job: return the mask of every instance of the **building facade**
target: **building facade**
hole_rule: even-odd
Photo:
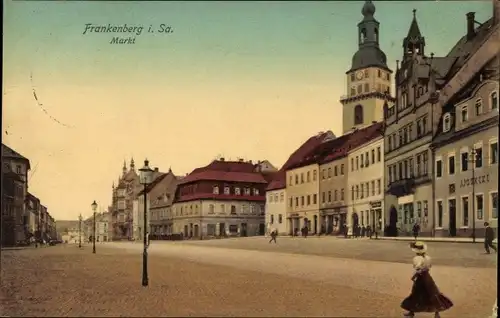
[[[201,238],[221,236],[246,236],[263,235],[265,231],[265,190],[268,183],[259,171],[258,165],[243,161],[226,161],[222,158],[204,167],[196,169],[186,177],[179,181],[172,209],[173,217],[173,230],[176,234],[181,233],[188,238]]]
[[[265,208],[266,214],[265,218],[267,227],[266,226],[267,232],[274,230],[274,229],[278,231],[278,234],[288,234],[287,228],[286,215],[287,209],[286,207],[287,203],[286,188],[273,189],[269,188],[266,192],[267,198]]]
[[[436,236],[484,237],[484,222],[488,222],[496,232],[498,228],[498,137],[499,105],[498,99],[499,89],[499,59],[496,55],[492,60],[487,63],[461,91],[456,98],[457,102],[452,102],[444,110],[433,145],[435,195],[433,201],[435,205],[435,228]]]
[[[351,68],[346,72],[347,80],[347,94],[341,97],[340,101],[343,106],[343,135],[355,129],[358,129],[369,126],[375,122],[379,122],[383,121],[383,104],[394,99],[390,97],[391,77],[392,71],[388,68],[386,55],[380,48],[379,44],[380,24],[374,17],[375,7],[371,1],[366,1],[362,9],[363,20],[358,25],[358,51],[353,55]]]
[[[350,150],[347,157],[348,169],[348,173],[347,188],[350,194],[347,198],[349,226],[369,226],[380,233],[383,228],[384,220],[384,193],[383,189],[384,181],[383,134],[383,124],[379,124],[372,133],[367,135],[366,140],[359,146]]]
[[[473,14],[467,16],[468,35],[462,37],[448,54],[443,57],[425,56],[425,40],[420,32],[416,18],[416,10],[413,10],[413,17],[407,37],[403,41],[403,58],[396,74],[396,105],[383,109],[386,124],[384,138],[386,186],[385,211],[388,222],[386,234],[391,236],[402,235],[410,235],[414,224],[420,224],[421,235],[434,235],[433,223],[434,215],[432,200],[434,191],[432,179],[434,165],[430,146],[434,135],[437,131],[443,107],[447,105],[452,97],[464,86],[463,81],[469,78],[463,70],[467,65],[470,55],[479,48],[487,33],[493,31],[484,26],[475,31]],[[490,30],[485,33],[480,30]]]

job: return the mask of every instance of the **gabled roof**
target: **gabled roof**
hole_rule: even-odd
[[[157,175],[153,182],[146,187],[146,193],[148,193],[158,184],[169,174],[167,173],[159,173],[161,174]],[[140,191],[139,191],[137,195],[140,195],[144,193],[144,188]]]
[[[288,159],[280,170],[274,174],[273,178],[266,189],[266,191],[278,190],[286,187],[286,172],[290,167],[299,162],[306,155],[316,147],[323,142],[336,139],[335,135],[330,131],[321,132],[311,137],[306,141],[296,150],[290,155]]]
[[[195,169],[186,177],[179,181],[179,184],[184,184],[204,180],[208,180],[234,182],[265,183],[268,183],[261,173],[256,172],[253,164],[248,162],[236,161],[215,160],[207,166]]]
[[[9,158],[21,160],[26,161],[28,166],[28,169],[30,169],[30,164],[29,159],[28,159],[17,152],[13,150],[13,149],[2,143],[2,158]]]

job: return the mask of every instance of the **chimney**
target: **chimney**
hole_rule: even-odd
[[[247,161],[251,164],[253,164],[252,160]]]
[[[244,159],[243,158],[239,158],[238,161],[240,162],[244,162]]]
[[[159,168],[157,167],[155,167],[154,170],[154,172],[159,172]]]
[[[224,159],[226,158],[222,157],[221,156],[220,161],[224,162],[226,160]]]
[[[475,12],[470,12],[466,14],[467,22],[467,39],[469,40],[473,38],[475,34]]]

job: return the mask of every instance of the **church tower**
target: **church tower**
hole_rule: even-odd
[[[351,68],[346,72],[347,78],[347,90],[346,95],[342,97],[340,101],[343,106],[343,134],[347,133],[355,129],[359,129],[370,125],[374,122],[380,122],[384,120],[384,115],[383,111],[385,102],[392,103],[393,99],[390,95],[391,79],[392,70],[388,69],[386,56],[379,46],[379,23],[374,17],[375,7],[372,1],[366,1],[361,11],[363,19],[358,25],[358,51],[353,55]]]

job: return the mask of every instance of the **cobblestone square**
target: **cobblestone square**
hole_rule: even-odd
[[[268,244],[266,238],[193,242],[152,242],[149,252],[149,271],[150,287],[141,287],[142,244],[136,243],[110,243],[98,245],[97,254],[93,254],[89,245],[80,250],[73,245],[21,250],[2,250],[1,265],[1,291],[2,315],[7,316],[264,316],[401,317],[400,301],[408,294],[411,287],[411,255],[404,242],[341,241],[333,239],[281,239],[278,244]],[[430,254],[435,255],[436,263],[433,274],[441,290],[453,300],[455,305],[450,311],[443,313],[441,317],[488,317],[496,296],[496,269],[488,264],[487,256],[478,254],[484,260],[475,262],[473,267],[462,267],[460,257],[476,250],[469,244],[437,247],[438,243],[429,245]],[[444,265],[453,253],[458,253],[454,265]],[[325,256],[304,253],[305,250],[327,252]],[[333,255],[332,250],[337,250],[345,257]],[[399,254],[402,260],[394,262]],[[416,317],[432,317],[424,314]],[[388,258],[383,255],[396,254]]]

